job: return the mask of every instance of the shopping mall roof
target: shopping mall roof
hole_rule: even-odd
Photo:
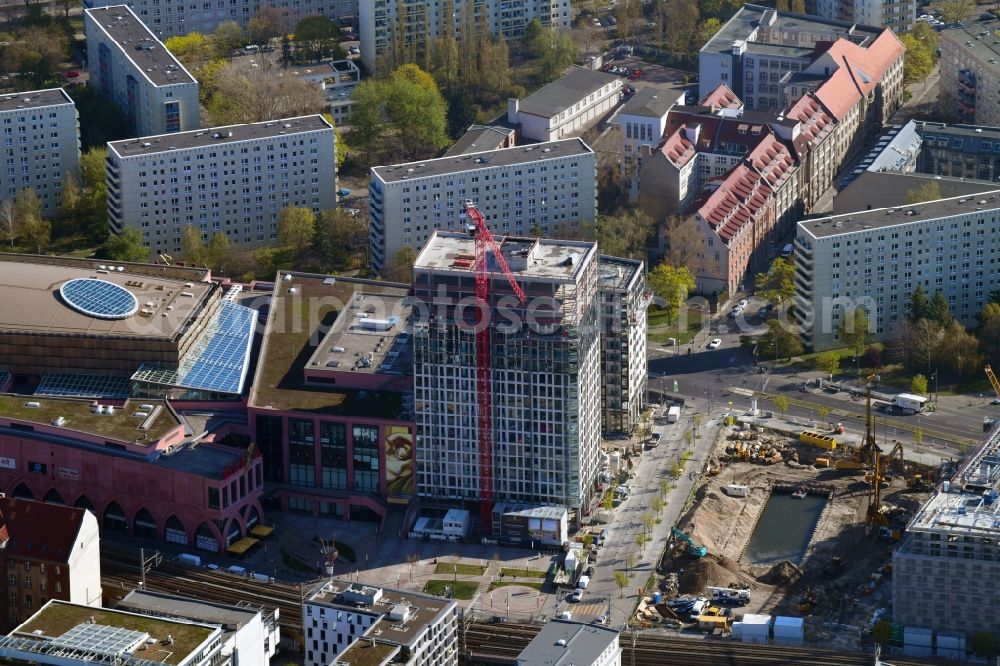
[[[384,296],[387,300],[402,299],[409,293],[409,285],[312,274],[280,271],[277,277],[249,402],[250,407],[266,409],[291,410],[389,418],[398,418],[403,411],[402,396],[395,392],[379,392],[341,389],[306,385],[304,371],[339,315],[357,295],[363,293],[369,304]]]
[[[216,286],[202,280],[208,273],[199,269],[175,269],[148,264],[107,263],[99,261],[2,253],[0,257],[0,331],[7,333],[17,332],[94,337],[135,337],[172,338],[183,333],[189,320],[200,310]]]
[[[412,372],[412,352],[411,335],[407,330],[412,303],[409,295],[378,293],[366,293],[362,291],[354,294],[347,307],[342,309],[321,344],[317,346],[307,364],[308,369],[375,374],[380,373],[400,375]]]
[[[114,407],[110,412],[104,404],[100,413],[94,410],[97,401],[63,398],[42,397],[31,395],[0,394],[0,421],[7,420],[51,426],[58,425],[59,430],[72,431],[146,447],[151,446],[182,424],[167,402],[155,400],[129,400],[122,406]]]

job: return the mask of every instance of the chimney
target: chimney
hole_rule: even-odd
[[[519,102],[518,98],[508,98],[508,106],[507,119],[510,124],[518,124]]]

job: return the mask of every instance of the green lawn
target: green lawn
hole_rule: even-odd
[[[542,570],[520,569],[514,568],[501,568],[501,575],[505,577],[530,578],[534,578],[545,579],[547,576],[547,570]]]
[[[495,581],[490,583],[487,592],[490,592],[498,588],[512,586],[518,586],[529,587],[540,591],[544,583],[540,581],[523,582],[505,581]]]
[[[451,587],[453,591],[453,598],[461,600],[468,600],[474,597],[479,587],[479,583],[474,581],[457,581],[432,579],[427,582],[423,590],[426,594],[442,595],[446,587]]]
[[[647,325],[649,332],[648,337],[650,341],[662,344],[666,342],[668,338],[676,338],[679,345],[687,344],[702,328],[703,313],[701,309],[693,308],[687,308],[680,320],[667,324],[667,313],[656,306],[650,306],[647,312]],[[686,318],[686,325],[680,325]]]
[[[479,576],[485,574],[485,567],[478,565],[474,565],[459,563],[440,562],[436,565],[434,573],[439,574],[453,575],[455,574],[473,576]]]

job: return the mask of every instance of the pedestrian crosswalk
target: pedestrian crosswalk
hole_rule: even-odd
[[[572,619],[583,621],[590,621],[608,612],[608,603],[606,599],[585,599],[581,602],[571,605],[566,609],[572,611]]]

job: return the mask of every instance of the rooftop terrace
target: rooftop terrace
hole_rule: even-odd
[[[358,372],[366,374],[382,373],[395,375],[408,374],[412,369],[412,348],[406,328],[412,307],[410,297],[393,294],[369,294],[359,291],[354,294],[346,308],[341,311],[321,344],[317,346],[307,365],[308,369]]]
[[[85,13],[110,39],[116,43],[122,52],[154,86],[196,83],[193,77],[126,5],[113,6],[84,9]]]
[[[151,446],[180,425],[180,421],[166,402],[154,400],[128,400],[123,407],[115,407],[113,414],[97,414],[91,409],[94,401],[7,394],[0,394],[0,418],[50,426],[56,418],[62,417],[64,421],[58,428],[147,447]],[[142,410],[139,405],[151,405],[153,410]],[[135,416],[139,412],[146,416]]]
[[[596,253],[596,244],[592,242],[510,237],[498,238],[501,251],[512,273],[518,276],[564,281],[575,280],[586,261]],[[470,274],[474,271],[475,247],[474,239],[467,234],[435,231],[417,257],[414,266],[415,270],[440,272],[458,272]],[[495,273],[499,269],[490,252],[490,270]]]
[[[406,285],[279,271],[249,403],[251,407],[389,418],[398,418],[402,411],[402,398],[396,393],[374,394],[370,392],[336,390],[306,386],[304,382],[304,369],[329,329],[357,291],[373,296],[383,295],[400,298],[408,293],[410,286]]]
[[[398,646],[382,643],[365,638],[359,638],[335,660],[333,666],[381,666],[397,654],[401,650]]]
[[[86,645],[86,628],[101,626],[139,632],[157,641],[153,643],[143,640],[137,649],[128,650],[127,653],[139,659],[176,666],[183,662],[211,638],[218,630],[213,627],[73,604],[52,600],[28,620],[13,631],[12,636],[30,639],[34,642],[46,643],[54,647],[58,644],[58,638],[79,627],[85,628],[78,639],[81,645]],[[106,652],[93,650],[91,654],[107,657]],[[99,659],[78,659],[77,661],[99,663]],[[172,639],[170,643],[164,644],[168,636]],[[81,648],[82,653],[88,652],[87,648]]]

